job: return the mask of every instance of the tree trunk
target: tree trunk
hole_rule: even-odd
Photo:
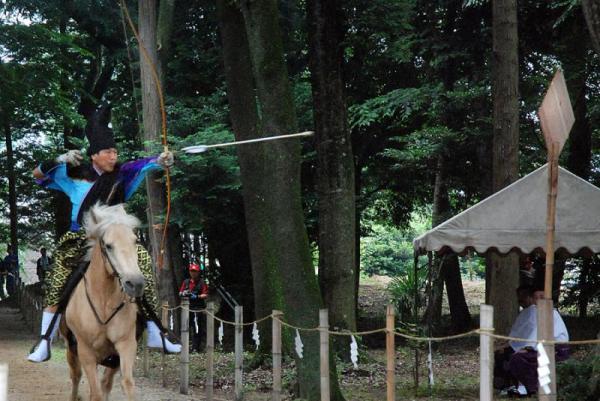
[[[592,150],[592,132],[588,116],[586,93],[586,81],[588,77],[588,50],[589,37],[584,25],[584,17],[580,9],[575,9],[571,22],[567,27],[569,42],[565,45],[569,50],[559,55],[563,65],[566,81],[574,111],[575,121],[570,133],[568,141],[569,145],[569,150],[567,162],[567,169],[585,180],[589,179],[591,166]],[[578,46],[568,46],[573,42],[578,43]]]
[[[587,318],[587,312],[590,292],[589,289],[588,278],[590,274],[591,270],[591,262],[589,258],[585,258],[584,257],[578,282],[579,283],[578,287],[580,291],[578,301],[579,318]]]
[[[493,192],[498,191],[518,179],[519,119],[518,96],[518,44],[517,21],[517,0],[494,0],[493,5],[493,51],[492,74],[493,124]],[[493,253],[489,259],[491,263],[487,267],[490,271],[490,302],[495,309],[494,316],[494,328],[498,334],[507,334],[518,312],[518,303],[514,291],[519,285],[518,256],[512,252],[504,257]]]
[[[447,293],[451,317],[452,329],[454,333],[461,333],[470,330],[472,325],[471,316],[466,301],[461,277],[459,261],[456,254],[452,254],[444,263],[443,275]]]
[[[8,198],[9,211],[10,229],[10,242],[15,252],[18,250],[18,213],[17,208],[16,185],[15,162],[13,152],[10,121],[7,110],[3,110],[3,128],[5,137],[6,151],[6,164],[5,166],[7,174],[9,191]]]
[[[583,11],[594,49],[595,49],[596,53],[600,54],[600,3],[596,0],[582,0],[582,7]]]
[[[435,333],[441,322],[442,307],[444,278],[443,269],[444,258],[436,257],[431,267],[432,268],[430,293],[428,295],[428,305],[425,315],[428,323]],[[450,207],[446,183],[446,164],[444,155],[441,152],[437,157],[437,162],[434,189],[432,217],[432,226],[435,227],[445,220],[446,214]]]
[[[318,323],[318,311],[321,305],[319,290],[311,260],[301,201],[300,180],[300,145],[297,139],[289,139],[238,148],[252,267],[257,316],[269,315],[274,308],[283,310],[287,322],[300,327],[315,327]],[[242,2],[243,20],[235,8],[225,0],[219,0],[219,4],[228,92],[233,127],[237,139],[295,133],[297,129],[295,111],[283,56],[283,48],[278,21],[277,3],[273,0]],[[318,334],[311,333],[303,337],[306,352],[303,359],[296,358],[300,397],[309,400],[320,400]],[[332,364],[332,400],[342,400],[337,383],[334,364]],[[253,82],[255,81],[262,120],[258,118]],[[286,351],[292,351],[291,337],[285,336]]]
[[[354,247],[355,217],[354,174],[354,165],[344,92],[344,83],[342,77],[343,47],[343,12],[338,1],[311,0],[307,1],[310,53],[309,63],[311,74],[318,163],[319,237],[319,283],[325,304],[329,310],[329,323],[334,329],[356,331],[356,317],[357,299],[354,294],[356,267]],[[336,352],[345,359],[349,358],[349,343],[345,337],[335,337],[334,342]]]
[[[458,332],[466,331],[471,325],[471,317],[466,302],[462,285],[459,262],[457,255],[453,253],[448,253],[443,257],[437,258],[433,266],[432,279],[427,310],[425,315],[428,323],[435,330],[440,324],[442,311],[443,287],[445,282],[450,309],[453,331]],[[447,175],[446,168],[446,156],[440,152],[437,160],[436,177],[434,187],[434,197],[432,219],[434,227],[444,222],[450,215],[451,211],[446,180]]]
[[[160,62],[159,63],[159,75],[164,86],[166,65],[171,55],[171,40],[173,25],[174,12],[175,4],[175,0],[161,0],[159,6],[159,11],[157,33],[157,48]]]
[[[139,0],[139,34],[141,39],[140,50],[140,67],[142,96],[144,136],[143,140],[146,151],[150,152],[154,149],[150,144],[160,141],[161,123],[159,96],[152,68],[157,68],[158,64],[156,37],[156,0]],[[163,232],[163,225],[160,220],[160,215],[165,209],[165,205],[163,187],[160,181],[161,172],[147,175],[146,182],[148,205],[148,213],[149,235],[152,256],[156,266],[157,261],[162,257],[163,267],[157,271],[159,292],[159,299],[168,301],[170,305],[178,304],[173,287],[173,277],[170,264],[169,247],[165,245],[164,249],[161,249],[161,244]],[[149,61],[143,53],[142,46],[144,47]]]
[[[354,248],[356,272],[354,286],[354,297],[357,303],[355,318],[358,328],[359,304],[358,306],[360,281],[361,251],[360,245],[361,243],[361,209],[356,202],[355,205],[355,218],[354,241]],[[354,167],[355,195],[355,202],[360,199],[360,194],[362,186],[361,176],[362,166],[356,159],[355,161]]]

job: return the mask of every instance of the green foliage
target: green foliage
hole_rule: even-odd
[[[406,238],[401,230],[394,228],[386,227],[379,225],[375,225],[371,227],[372,233],[368,236],[361,239],[361,270],[367,274],[392,275],[403,274],[410,269],[413,258],[413,250],[410,241]]]
[[[468,255],[464,257],[461,257],[459,262],[462,276],[472,281],[477,278],[480,279],[485,279],[485,268],[486,268],[484,259],[475,255]]]
[[[417,323],[416,319],[419,319],[419,308],[424,305],[425,297],[425,288],[427,281],[428,273],[427,268],[420,267],[416,272],[414,268],[407,270],[405,274],[396,277],[389,283],[388,290],[392,297],[394,303],[399,313],[400,321]],[[415,306],[417,309],[417,317],[415,318]]]
[[[558,396],[558,400],[563,401],[595,401],[600,399],[600,356],[596,353],[590,353],[582,360],[571,359],[556,365],[557,374],[557,386],[560,390]]]
[[[365,233],[361,238],[361,271],[366,274],[371,275],[375,274],[392,276],[401,275],[412,269],[414,252],[412,242],[414,238],[427,230],[431,225],[427,210],[417,213],[413,213],[410,221],[405,229],[386,225],[387,217],[394,212],[388,209],[390,204],[384,201],[378,201],[363,214]]]

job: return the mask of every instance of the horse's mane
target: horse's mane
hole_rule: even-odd
[[[140,224],[140,222],[135,216],[127,214],[122,203],[121,204],[110,206],[97,203],[85,213],[83,221],[83,227],[88,238],[88,245],[91,249],[98,238],[100,238],[108,227],[115,224],[121,224],[133,229],[137,228]]]

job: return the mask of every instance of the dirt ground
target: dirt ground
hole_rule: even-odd
[[[29,349],[37,339],[26,325],[19,311],[3,301],[0,306],[0,362],[9,364],[9,401],[50,401],[67,400],[70,393],[71,385],[62,345],[55,345],[52,360],[39,364],[30,363],[26,359]],[[146,401],[187,401],[200,399],[193,394],[186,396],[178,393],[178,383],[172,383],[166,390],[153,381],[140,377],[136,377],[136,384],[138,399]],[[127,401],[117,381],[110,400],[117,401]],[[84,377],[80,389],[84,399],[88,399],[87,383]]]

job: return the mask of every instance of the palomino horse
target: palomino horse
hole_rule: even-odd
[[[137,345],[136,336],[137,305],[132,301],[136,297],[141,297],[143,293],[144,279],[137,262],[137,248],[134,230],[139,223],[138,219],[125,212],[123,205],[109,206],[101,206],[97,204],[86,214],[83,225],[88,239],[89,250],[87,256],[90,264],[83,278],[76,287],[65,311],[65,324],[61,324],[61,334],[68,339],[67,330],[72,331],[77,343],[76,350],[68,346],[67,355],[72,383],[71,401],[78,401],[78,388],[83,368],[88,379],[90,388],[90,401],[106,401],[111,390],[115,373],[119,368],[105,368],[101,383],[98,376],[97,365],[106,358],[115,355],[119,355],[122,380],[122,387],[128,401],[133,401],[135,389],[133,371]]]

